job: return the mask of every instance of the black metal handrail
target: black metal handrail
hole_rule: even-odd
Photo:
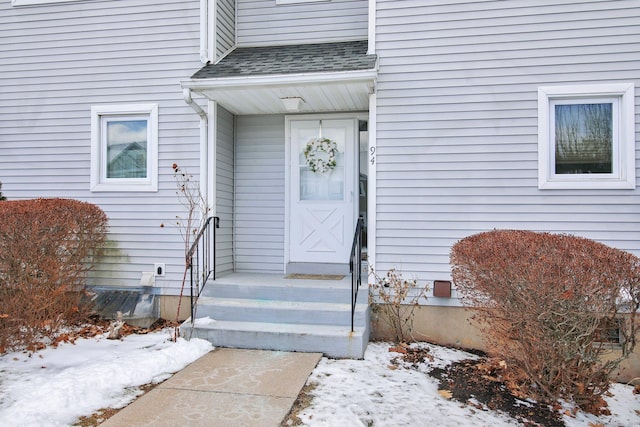
[[[354,332],[354,320],[358,291],[362,281],[362,268],[361,264],[362,256],[362,233],[364,221],[363,217],[359,217],[356,226],[351,251],[349,264],[351,276],[351,331]]]
[[[193,323],[195,319],[195,309],[197,300],[210,277],[215,281],[216,267],[216,262],[215,258],[216,248],[216,231],[219,227],[220,217],[209,217],[204,224],[196,236],[194,241],[186,256],[186,261],[190,271],[190,284],[191,322]]]

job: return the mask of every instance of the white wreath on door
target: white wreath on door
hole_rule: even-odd
[[[336,160],[338,153],[337,143],[329,138],[320,137],[310,140],[306,145],[303,153],[307,164],[311,171],[318,174],[323,174],[332,170],[338,165]]]

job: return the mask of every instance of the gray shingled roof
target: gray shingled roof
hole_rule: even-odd
[[[367,55],[367,47],[368,41],[357,41],[315,44],[257,47],[245,47],[237,48],[216,64],[207,65],[193,75],[192,79],[198,79],[260,75],[275,75],[280,74],[369,70],[375,68],[376,55]]]

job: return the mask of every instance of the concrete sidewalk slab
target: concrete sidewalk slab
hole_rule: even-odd
[[[243,426],[278,426],[288,413],[310,374],[316,366],[322,355],[317,353],[304,353],[220,348],[212,351],[173,376],[120,411],[101,425],[106,427],[157,426],[222,426],[226,427]]]

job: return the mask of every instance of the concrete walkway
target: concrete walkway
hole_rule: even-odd
[[[219,348],[210,352],[141,397],[100,425],[104,427],[161,426],[225,426],[278,426],[289,412],[301,389],[320,359],[321,354]]]

